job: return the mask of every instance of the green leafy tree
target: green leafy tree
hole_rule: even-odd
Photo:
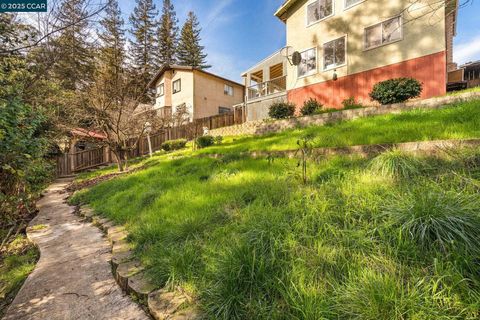
[[[177,62],[178,33],[178,22],[173,4],[170,0],[163,0],[163,6],[162,13],[157,31],[158,49],[157,59],[156,64],[160,67],[167,64],[173,64]]]
[[[32,212],[35,195],[49,176],[49,165],[45,158],[46,154],[49,150],[50,122],[45,108],[38,104],[35,108],[26,102],[29,96],[28,88],[30,83],[35,80],[35,75],[30,72],[29,65],[25,55],[16,52],[0,55],[0,213],[0,227],[21,225],[25,225],[22,221],[24,216]],[[0,14],[0,41],[7,49],[28,44],[31,39],[29,35],[30,26],[17,22],[16,15]]]
[[[201,30],[199,22],[194,12],[189,12],[188,17],[182,29],[178,47],[178,60],[179,64],[184,65],[191,66],[197,68],[203,69],[207,69],[212,67],[206,63],[207,54],[203,52],[205,48],[200,44],[201,40],[200,34]]]

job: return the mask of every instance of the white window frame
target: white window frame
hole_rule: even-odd
[[[322,71],[327,71],[332,70],[343,67],[347,65],[348,53],[348,35],[346,34],[339,37],[330,40],[323,43],[322,46]],[[343,64],[326,67],[325,64],[325,45],[331,42],[341,39],[342,38],[346,39],[345,40],[345,60]]]
[[[306,4],[305,11],[305,23],[306,27],[309,27],[314,25],[335,15],[335,0],[329,0],[332,1],[332,12],[331,14],[309,24],[308,17],[308,7],[312,4],[319,1],[320,0],[311,0]]]
[[[364,27],[363,46],[363,51],[367,51],[375,49],[384,46],[401,41],[404,39],[404,26],[403,17],[402,15],[399,15],[392,17],[378,23],[369,26],[365,28]],[[397,18],[401,19],[400,20],[400,31],[401,35],[400,38],[395,40],[383,43],[383,25],[384,23]],[[378,45],[366,48],[367,42],[367,30],[378,26],[380,25],[382,29],[382,43]]]
[[[359,0],[355,3],[348,6],[347,4],[347,0],[344,0],[344,11],[346,11],[366,1],[367,0]]]
[[[234,96],[234,88],[233,86],[228,84],[224,84],[224,95],[230,96]],[[231,95],[230,92],[230,88],[231,90]]]
[[[314,75],[318,73],[319,68],[318,63],[319,65],[318,56],[318,47],[315,46],[304,50],[299,53],[302,54],[308,51],[313,50],[315,51],[315,60],[316,62],[315,69],[311,71],[311,72],[301,76],[299,74],[299,66],[296,67],[296,71],[297,79],[300,79],[308,77]]]
[[[181,80],[182,79],[178,79],[172,82],[172,90],[173,94],[180,92],[181,92],[182,87]],[[175,84],[178,83],[179,83],[179,89],[177,90],[175,90]]]
[[[162,83],[158,86],[158,92],[157,97],[161,97],[165,95],[165,85],[166,84]]]

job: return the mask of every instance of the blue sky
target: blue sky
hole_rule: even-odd
[[[213,66],[211,71],[234,80],[240,81],[240,74],[259,61],[285,45],[285,25],[273,15],[277,8],[282,4],[284,0],[173,0],[177,15],[182,24],[189,10],[194,11],[199,18],[203,30],[202,34],[203,44],[207,50],[209,63]],[[480,0],[474,0],[470,4],[460,10],[458,22],[458,34],[455,40],[455,59],[460,63],[480,59],[480,26],[478,22],[478,14],[480,10]],[[127,17],[132,11],[135,4],[135,0],[119,0],[123,12]],[[155,0],[157,9],[161,9],[162,0]]]

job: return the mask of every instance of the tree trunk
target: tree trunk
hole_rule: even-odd
[[[124,151],[120,148],[115,148],[113,152],[115,154],[117,165],[119,172],[124,172]]]

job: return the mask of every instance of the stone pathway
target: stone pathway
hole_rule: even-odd
[[[38,206],[40,211],[37,217],[32,221],[31,226],[42,226],[28,232],[28,237],[40,247],[41,257],[34,271],[28,278],[5,315],[4,320],[20,319],[24,320],[35,319],[63,320],[78,319],[84,320],[91,319],[124,319],[133,320],[149,319],[145,312],[134,302],[124,294],[113,278],[110,265],[111,253],[109,244],[98,229],[74,214],[74,208],[69,206],[65,202],[66,194],[60,193],[68,184],[70,180],[59,180],[48,189],[46,196],[39,201]]]

